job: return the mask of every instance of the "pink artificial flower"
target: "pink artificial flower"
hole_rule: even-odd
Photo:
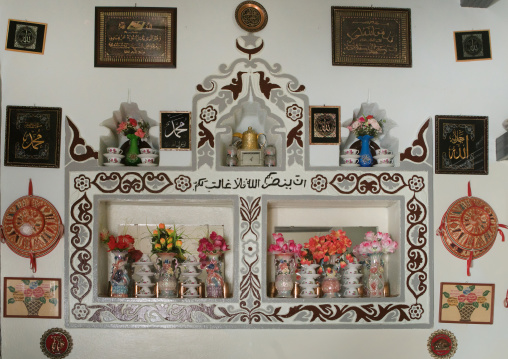
[[[355,130],[361,125],[359,121],[355,121],[352,125],[352,129]]]
[[[212,231],[211,235],[210,233],[210,238],[211,240],[215,240],[218,236],[216,232],[214,231]],[[202,239],[206,240],[208,239],[204,238]]]
[[[370,241],[371,240],[375,239],[375,235],[374,232],[370,231],[365,234],[365,239]]]
[[[118,125],[117,129],[117,133],[120,133],[127,128],[127,124],[126,122],[122,122]]]
[[[365,118],[362,116],[356,120],[359,121],[357,122],[364,123],[365,122]]]
[[[140,128],[139,127],[135,133],[134,133],[137,137],[142,138],[146,137],[145,136],[145,132]]]
[[[280,239],[284,240],[282,233],[273,233],[272,236],[275,241],[279,240]]]
[[[350,125],[351,126],[347,126],[347,129],[350,131],[354,130],[352,129],[354,128]]]

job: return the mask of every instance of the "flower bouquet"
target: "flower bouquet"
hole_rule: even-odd
[[[293,239],[286,242],[282,234],[280,233],[273,233],[272,236],[276,243],[270,245],[268,251],[273,254],[292,253],[296,256],[299,256],[302,249],[302,244],[296,244]]]
[[[362,115],[353,121],[351,125],[347,127],[350,131],[354,133],[356,137],[367,135],[374,137],[379,136],[382,132],[382,125],[386,120],[376,120],[372,115],[364,116]]]
[[[304,244],[304,249],[300,252],[303,259],[302,264],[307,264],[311,260],[321,265],[317,272],[320,274],[324,272],[328,275],[336,275],[337,272],[336,263],[334,263],[334,259],[346,252],[347,248],[351,247],[352,242],[351,241],[343,230],[337,230],[339,231],[334,231],[324,236],[315,236],[309,239],[309,242]]]
[[[214,231],[207,237],[203,237],[199,242],[198,251],[200,260],[201,268],[205,268],[207,273],[206,284],[206,292],[208,298],[220,298],[225,296],[225,284],[223,274],[223,264],[220,258],[225,251],[230,250],[224,238]]]
[[[165,224],[161,223],[151,233],[152,253],[158,254],[165,253],[174,253],[176,258],[179,263],[186,260],[185,254],[189,252],[182,247],[183,243],[182,239],[183,237],[183,233],[177,233],[176,226],[174,230],[170,228],[166,228]]]
[[[370,231],[365,234],[365,239],[360,245],[355,247],[354,251],[361,256],[368,256],[374,254],[394,253],[398,246],[398,243],[392,239],[388,233],[377,232],[377,233]]]
[[[126,121],[121,122],[117,127],[117,133],[119,134],[121,133],[128,137],[128,135],[134,135],[140,138],[144,138],[148,137],[149,124],[142,120],[137,121],[136,119],[132,118],[127,118]]]

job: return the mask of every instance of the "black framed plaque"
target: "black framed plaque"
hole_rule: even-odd
[[[484,116],[444,116],[440,115],[435,117],[435,134],[436,138],[435,165],[435,174],[477,174],[484,175],[488,174],[488,117]]]
[[[61,118],[62,112],[62,108],[7,106],[6,115],[6,139],[4,161],[4,166],[38,167],[59,168],[60,154]]]
[[[454,38],[456,53],[456,61],[490,60],[492,57],[490,39],[490,30],[482,30],[480,31],[460,31],[454,32]]]
[[[133,7],[96,7],[95,14],[95,67],[176,67],[176,24],[177,8]]]
[[[309,106],[309,127],[310,129],[309,144],[314,145],[333,145],[340,144],[340,106]]]
[[[160,116],[160,150],[191,150],[191,112],[161,111]]]
[[[6,50],[40,54],[44,54],[46,31],[47,27],[46,23],[31,22],[18,20],[9,19],[8,25],[6,46]]]
[[[332,7],[332,64],[342,66],[368,66],[391,67],[412,67],[411,30],[411,14],[410,9],[362,7]]]

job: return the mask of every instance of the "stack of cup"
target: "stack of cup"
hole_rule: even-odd
[[[264,151],[265,155],[264,162],[266,167],[272,167],[276,166],[276,150],[275,146],[271,145],[267,146],[266,146]]]
[[[394,165],[393,160],[394,156],[391,150],[381,148],[376,150],[376,156],[374,156],[374,158],[377,162],[378,163],[373,166],[382,167],[393,167]]]
[[[360,296],[358,290],[358,288],[362,287],[362,283],[361,279],[363,274],[361,272],[362,264],[349,263],[343,268],[342,283],[342,293],[343,297],[350,298],[355,298]]]
[[[157,151],[151,148],[147,147],[148,148],[141,148],[138,157],[141,161],[141,163],[138,163],[138,166],[145,167],[157,166],[156,160],[158,156]]]
[[[232,144],[227,147],[226,164],[226,166],[232,167],[233,166],[237,166],[238,162],[237,154],[238,148],[236,144]]]
[[[359,157],[359,150],[351,148],[344,150],[342,156],[341,155],[342,161],[343,161],[342,166],[354,167],[358,167],[359,165],[358,161]]]
[[[137,289],[136,293],[135,293],[137,297],[153,297],[154,295],[152,290],[155,284],[152,279],[155,274],[150,267],[154,265],[153,264],[147,254],[143,254],[141,258],[136,262],[132,264],[135,266],[134,276],[137,278],[136,283]]]
[[[107,151],[104,155],[104,156],[107,160],[107,162],[103,162],[105,166],[121,166],[125,165],[120,161],[125,157],[122,154],[123,151],[120,148],[116,147],[109,147],[108,146]]]
[[[300,298],[313,298],[317,297],[316,289],[320,285],[316,283],[316,278],[320,277],[316,272],[316,270],[319,266],[319,264],[310,264],[306,265],[302,265],[301,268],[300,277],[301,277],[299,285],[300,289]]]

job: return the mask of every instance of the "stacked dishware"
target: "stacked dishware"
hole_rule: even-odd
[[[359,165],[358,160],[360,156],[359,155],[359,150],[351,148],[349,148],[344,150],[342,156],[341,154],[342,162],[341,166],[352,167],[358,167]]]
[[[155,284],[153,278],[155,274],[152,269],[153,264],[147,254],[143,254],[141,258],[137,262],[133,263],[135,267],[134,275],[139,278],[136,282],[137,289],[136,296],[139,297],[153,297],[154,295],[153,290],[152,290]]]
[[[276,166],[276,150],[275,146],[271,145],[269,145],[265,147],[264,152],[265,153],[264,162],[265,166],[270,167],[272,167]]]
[[[237,145],[233,143],[227,147],[226,164],[226,165],[231,167],[233,166],[237,166],[238,162],[237,154],[238,150],[238,149]]]
[[[200,286],[199,280],[197,278],[201,272],[201,269],[197,269],[200,264],[196,257],[191,255],[180,265],[184,268],[181,275],[186,280],[181,284],[185,289],[183,295],[184,298],[195,298],[199,297],[198,287]]]
[[[363,275],[361,272],[362,268],[362,264],[353,263],[349,263],[343,268],[342,283],[342,296],[348,298],[356,298],[360,296],[358,290],[363,285],[361,279]]]
[[[113,166],[111,167],[120,166],[124,166],[124,164],[120,162],[124,157],[125,156],[121,153],[123,152],[120,148],[116,147],[108,147],[106,153],[104,153],[104,156],[107,160],[107,162],[103,162],[105,166]]]
[[[147,167],[157,166],[156,160],[158,156],[157,151],[151,148],[147,147],[145,148],[141,148],[140,150],[140,154],[138,154],[138,158],[142,161],[136,165],[138,166],[145,167]]]
[[[299,283],[300,291],[300,298],[317,298],[316,289],[319,285],[316,281],[319,276],[316,272],[316,270],[319,266],[319,264],[310,264],[306,265],[302,265],[300,274],[299,272],[301,278]]]
[[[374,156],[374,158],[377,162],[378,163],[373,166],[376,167],[393,167],[394,165],[393,161],[394,155],[391,150],[381,148],[376,150],[376,156]]]

